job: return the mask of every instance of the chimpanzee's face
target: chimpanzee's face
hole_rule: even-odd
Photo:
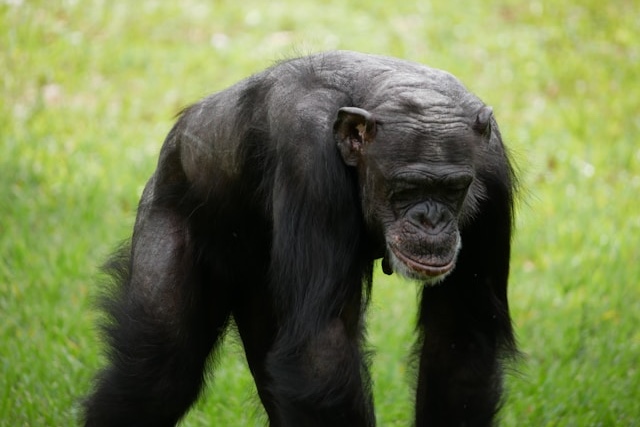
[[[431,282],[440,280],[453,269],[461,243],[459,223],[463,206],[474,177],[472,167],[465,165],[440,164],[436,161],[419,161],[395,166],[387,169],[385,163],[396,163],[375,158],[373,153],[370,159],[371,164],[365,167],[364,175],[372,176],[368,182],[376,181],[374,192],[362,197],[368,223],[377,225],[377,229],[382,233],[386,244],[386,252],[384,261],[386,270],[393,270],[407,277]]]
[[[453,270],[461,245],[460,224],[472,215],[474,206],[481,197],[482,189],[475,179],[474,161],[475,145],[483,143],[483,135],[472,129],[472,119],[452,116],[448,121],[428,122],[414,122],[411,117],[402,117],[402,121],[392,122],[388,120],[381,122],[359,109],[341,109],[348,110],[337,119],[347,127],[336,126],[337,132],[349,129],[348,119],[362,120],[361,125],[351,123],[352,133],[344,133],[347,142],[339,146],[346,163],[358,168],[365,221],[379,242],[385,241],[383,268],[387,273],[395,271],[406,277],[436,284]]]

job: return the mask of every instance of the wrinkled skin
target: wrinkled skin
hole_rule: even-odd
[[[335,126],[341,152],[347,164],[358,168],[363,199],[363,210],[369,227],[377,232],[377,240],[385,242],[386,256],[384,263],[386,272],[391,273],[392,268],[407,277],[432,284],[442,280],[454,268],[461,241],[458,222],[471,216],[482,190],[479,184],[469,193],[474,180],[474,152],[477,146],[488,143],[487,138],[491,128],[491,108],[481,105],[475,116],[476,123],[469,127],[469,118],[459,114],[453,104],[443,113],[441,105],[433,112],[433,106],[416,104],[400,123],[392,117],[386,119],[384,110],[374,116],[364,109],[347,107],[341,109]],[[396,147],[414,147],[405,159]],[[420,94],[414,92],[409,99],[399,101],[409,103]],[[433,95],[426,90],[422,97],[428,99]],[[426,124],[425,117],[433,123]]]
[[[415,425],[420,426],[491,426],[500,404],[503,362],[516,352],[507,301],[514,177],[492,111],[449,73],[401,60],[346,52],[331,52],[283,62],[185,109],[163,145],[157,168],[142,196],[130,245],[117,253],[107,267],[116,284],[102,303],[110,319],[103,327],[109,347],[109,364],[96,378],[95,388],[85,402],[84,418],[86,426],[175,425],[199,396],[206,365],[233,318],[271,426],[374,426],[375,420],[364,342],[363,319],[371,283],[373,261],[381,258],[384,272],[396,272],[424,284],[418,321]]]

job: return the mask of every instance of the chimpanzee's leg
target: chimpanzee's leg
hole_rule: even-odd
[[[370,281],[371,263],[363,246],[358,211],[352,206],[350,193],[332,202],[308,199],[299,182],[287,178],[296,174],[280,170],[280,184],[275,186],[272,239],[268,257],[269,263],[265,268],[266,278],[259,285],[263,292],[252,291],[244,306],[233,309],[261,398],[268,413],[271,427],[325,426],[338,427],[356,427],[373,426],[375,421],[366,360],[362,349],[364,288]],[[330,194],[340,189],[345,192],[351,191],[350,185],[329,182]],[[331,176],[341,176],[339,170]]]
[[[360,303],[352,300],[344,303],[344,312],[339,315],[314,317],[311,313],[302,312],[295,316],[272,312],[275,301],[260,297],[260,293],[253,293],[243,306],[234,312],[250,366],[261,399],[269,417],[271,427],[306,426],[371,426],[375,424],[367,370],[361,347]]]
[[[104,327],[110,347],[108,367],[98,376],[94,392],[85,402],[85,426],[174,426],[198,396],[203,380],[203,372],[207,358],[226,325],[229,314],[229,303],[210,258],[203,255],[183,216],[167,208],[159,209],[146,207],[139,212],[130,253],[121,252],[108,268],[120,283],[116,294],[107,298],[105,307],[111,321]]]
[[[508,267],[498,268],[489,261],[483,259],[476,253],[462,251],[455,271],[442,284],[424,287],[419,318],[420,339],[418,343],[419,349],[419,372],[416,405],[416,426],[457,426],[480,427],[492,426],[495,415],[501,403],[503,362],[516,353],[514,340],[507,302],[506,279]],[[484,260],[484,266],[479,265]]]
[[[462,293],[458,293],[452,283],[446,283],[439,286],[424,289],[422,307],[420,318],[421,336],[416,408],[416,426],[490,426],[499,402],[501,387],[501,374],[498,356],[498,343],[493,331],[486,329],[489,313],[480,313],[473,308],[473,304],[483,304],[479,300],[473,301]]]
[[[233,305],[233,316],[243,344],[248,364],[252,374],[262,403],[271,420],[271,427],[276,426],[274,418],[276,410],[272,396],[266,387],[269,383],[269,378],[265,364],[267,354],[273,344],[277,331],[277,322],[272,299],[269,297],[268,286],[263,280],[257,280],[252,283],[243,297],[236,299]]]

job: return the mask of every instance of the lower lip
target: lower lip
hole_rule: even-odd
[[[399,251],[392,248],[393,252],[399,260],[412,270],[430,277],[437,277],[451,271],[454,265],[454,260],[444,265],[435,266],[422,264],[412,259],[407,257]]]

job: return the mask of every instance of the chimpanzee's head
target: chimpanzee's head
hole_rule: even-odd
[[[477,103],[473,108],[442,104],[421,105],[414,103],[400,106],[396,103],[394,108],[381,108],[370,111],[354,107],[344,107],[339,110],[334,126],[334,130],[339,150],[346,164],[357,168],[365,221],[375,240],[381,242],[379,253],[383,257],[383,269],[388,275],[394,270],[404,276],[431,284],[439,282],[453,270],[462,245],[460,229],[472,215],[484,192],[482,183],[476,177],[476,157],[491,136],[492,108]]]

